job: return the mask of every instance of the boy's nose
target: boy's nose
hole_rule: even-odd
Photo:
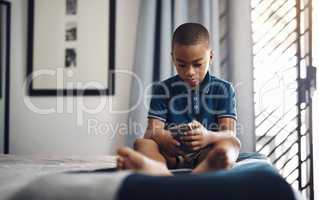
[[[188,77],[195,77],[196,73],[196,69],[191,65],[190,65],[187,72]]]

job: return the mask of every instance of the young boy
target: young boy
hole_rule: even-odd
[[[209,34],[206,28],[199,24],[195,23],[184,23],[175,30],[173,37],[171,55],[178,75],[161,82],[154,87],[153,95],[151,100],[148,118],[148,127],[143,139],[137,139],[134,144],[134,150],[127,148],[120,148],[118,151],[118,167],[122,169],[131,169],[151,174],[162,175],[170,175],[169,168],[192,168],[194,173],[201,173],[215,170],[228,169],[235,163],[240,149],[240,141],[235,137],[236,115],[236,107],[234,90],[230,83],[209,74],[208,70],[213,58],[213,53],[209,46]],[[171,127],[180,125],[186,123],[188,128],[183,136],[177,138],[172,136]]]

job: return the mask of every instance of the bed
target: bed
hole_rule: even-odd
[[[0,155],[0,200],[31,199],[99,199],[116,200],[137,199],[141,200],[155,199],[187,199],[211,199],[223,200],[234,199],[257,199],[261,200],[266,199],[276,199],[285,200],[296,199],[296,195],[291,188],[282,178],[271,165],[262,155],[254,153],[242,153],[235,167],[228,171],[223,171],[207,173],[199,175],[193,175],[189,174],[189,170],[178,170],[172,171],[176,176],[168,177],[159,177],[137,174],[130,171],[122,171],[120,172],[115,170],[115,156],[71,157],[27,156]]]

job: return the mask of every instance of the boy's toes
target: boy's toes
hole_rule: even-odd
[[[116,165],[117,169],[121,169],[120,170],[124,169],[124,158],[120,156],[118,156],[116,160]]]
[[[126,147],[120,147],[119,149],[118,147],[117,153],[119,156],[126,157],[129,155],[130,149]]]

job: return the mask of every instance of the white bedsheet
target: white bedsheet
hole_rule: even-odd
[[[92,197],[92,199],[98,199],[98,197],[110,197],[107,199],[113,199],[117,188],[122,180],[130,172],[117,173],[95,173],[94,170],[98,169],[102,169],[115,167],[115,156],[107,156],[81,157],[77,156],[63,157],[41,156],[26,156],[0,155],[0,200],[15,199],[27,199],[22,197],[26,195],[33,195],[31,199],[55,199],[58,197],[65,197],[69,199],[81,199],[78,197]],[[78,171],[87,171],[87,173],[74,173]],[[75,172],[73,173],[62,173],[64,172]],[[115,174],[119,177],[114,178]]]

